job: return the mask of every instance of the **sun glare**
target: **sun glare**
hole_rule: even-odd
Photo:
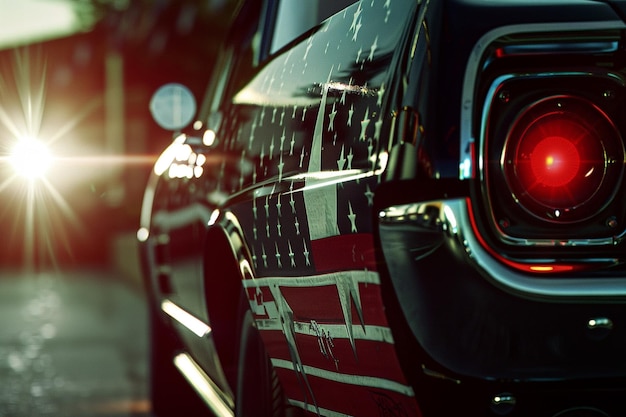
[[[47,58],[40,48],[15,49],[14,55],[5,57],[11,59],[12,71],[0,72],[0,134],[6,141],[0,140],[0,194],[4,204],[0,208],[0,220],[11,226],[6,239],[22,243],[21,253],[24,265],[28,269],[56,265],[59,254],[74,256],[73,236],[87,237],[91,228],[84,223],[80,215],[98,203],[95,199],[104,198],[106,191],[96,195],[95,190],[113,188],[120,167],[139,164],[152,166],[156,157],[149,155],[127,155],[103,154],[97,140],[82,141],[80,132],[84,132],[84,123],[91,123],[91,118],[98,113],[104,103],[100,97],[91,97],[67,118],[50,117],[45,111],[66,101],[51,101],[54,97],[48,94],[48,78],[49,64]],[[88,193],[89,202],[85,204],[78,192]],[[79,200],[81,205],[74,206]]]
[[[65,197],[54,185],[57,181],[51,181],[53,163],[59,158],[51,152],[51,146],[64,138],[89,113],[79,113],[54,129],[44,124],[44,114],[46,105],[47,61],[39,49],[26,48],[17,50],[13,56],[13,74],[14,80],[10,80],[10,74],[0,74],[0,81],[6,85],[11,81],[15,89],[0,89],[0,127],[12,137],[13,141],[2,146],[3,154],[0,161],[12,171],[11,175],[4,176],[0,181],[0,191],[6,203],[3,215],[14,216],[12,236],[22,241],[24,266],[30,268],[38,264],[44,259],[49,259],[54,265],[56,248],[69,248],[70,230],[81,230],[82,226],[80,219]],[[39,137],[43,130],[47,130],[46,139]]]
[[[10,155],[9,160],[17,175],[30,180],[35,180],[44,176],[52,164],[53,156],[45,143],[35,138],[26,137],[19,139],[13,148]]]

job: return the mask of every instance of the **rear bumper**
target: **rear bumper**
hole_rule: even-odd
[[[437,187],[431,187],[412,181],[403,184],[404,190],[383,190],[377,193],[378,235],[381,251],[388,275],[383,281],[391,290],[410,335],[410,341],[399,347],[401,356],[416,374],[409,378],[416,384],[415,391],[419,401],[420,392],[433,391],[435,385],[477,402],[476,407],[493,407],[492,400],[504,392],[512,392],[514,398],[523,398],[527,412],[546,411],[541,401],[547,401],[555,407],[551,415],[570,407],[587,405],[606,410],[611,415],[626,412],[626,406],[621,399],[626,391],[626,361],[622,360],[626,345],[626,283],[623,276],[585,277],[549,276],[524,272],[507,264],[489,252],[472,226],[471,209],[463,181],[451,181],[452,187],[446,187],[447,181],[432,181]]]

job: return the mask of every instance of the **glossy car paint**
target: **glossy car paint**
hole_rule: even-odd
[[[620,109],[624,85],[621,56],[622,4],[588,1],[365,1],[351,5],[276,53],[256,62],[243,34],[227,56],[228,85],[217,110],[199,117],[215,131],[215,143],[184,135],[173,144],[147,188],[142,226],[151,232],[144,245],[150,288],[158,306],[166,299],[212,329],[199,337],[175,319],[188,352],[230,403],[235,394],[231,366],[236,356],[237,314],[242,290],[289,403],[314,415],[569,415],[621,415],[625,412],[626,369],[621,358],[626,341],[624,300],[626,284],[620,240],[601,223],[555,226],[548,224],[520,229],[540,236],[529,239],[511,239],[491,214],[516,202],[488,189],[484,165],[489,158],[490,115],[496,114],[498,77],[518,79],[531,91],[608,91],[598,79],[612,78]],[[618,210],[621,205],[610,203],[603,210]],[[542,82],[524,84],[527,75]],[[540,43],[539,53],[527,52]]]

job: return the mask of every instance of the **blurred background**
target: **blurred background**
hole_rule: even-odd
[[[141,281],[136,241],[142,198],[148,175],[160,152],[171,142],[174,133],[158,126],[151,116],[150,103],[153,94],[165,83],[179,83],[187,86],[200,104],[212,73],[215,56],[234,9],[233,0],[0,0],[0,416],[151,416],[147,392],[148,326],[146,300]]]
[[[219,44],[233,11],[233,0],[0,0],[0,162],[0,225],[2,232],[0,256],[3,266],[18,266],[34,263],[40,267],[121,264],[120,253],[132,255],[126,246],[137,229],[143,189],[152,163],[172,139],[172,133],[160,128],[152,119],[149,109],[151,96],[163,83],[178,82],[190,88],[198,102],[202,101]],[[35,185],[32,179],[16,176],[13,152],[16,141],[25,136],[45,142],[55,161]],[[23,169],[37,169],[36,151],[22,158]]]

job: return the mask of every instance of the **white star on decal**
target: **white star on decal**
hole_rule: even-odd
[[[282,181],[283,171],[285,163],[283,161],[283,155],[284,154],[280,153],[280,160],[278,166],[279,172],[279,176],[278,181]]]
[[[347,169],[350,170],[352,169],[352,161],[354,157],[353,149],[351,146],[349,154],[347,156],[348,166],[347,164]]]
[[[310,266],[311,265],[310,260],[310,253],[308,250],[305,239],[303,239],[303,254],[305,257],[305,262],[306,266]]]
[[[334,129],[334,121],[337,114],[336,105],[336,103],[333,103],[333,107],[331,112],[329,115],[329,124],[328,131],[333,131]]]
[[[358,7],[353,16],[353,19],[350,27],[350,31],[352,31],[356,30],[357,23],[362,12],[361,3],[360,4],[359,2]]]
[[[283,128],[283,132],[280,138],[280,150],[281,154],[284,148],[284,143],[286,139],[286,130],[287,129]]]
[[[276,208],[278,213],[278,216],[281,217],[282,217],[282,207],[281,198],[282,194],[279,194],[277,198]]]
[[[352,37],[352,40],[356,42],[358,37],[358,34],[362,26],[361,19],[360,17],[359,20],[355,28],[354,33]]]
[[[340,104],[345,105],[345,103],[347,91],[349,89],[352,87],[353,79],[352,77],[351,77],[348,83],[348,88],[345,88],[342,93],[341,99],[340,100]]]
[[[303,61],[306,61],[308,57],[309,52],[312,46],[313,38],[314,37],[309,37],[307,41],[307,43],[305,53],[303,59]]]
[[[262,251],[262,258],[265,269],[266,268],[268,267],[267,258],[267,256],[264,245],[263,244],[261,245]]]
[[[352,119],[354,112],[354,108],[353,104],[351,104],[351,108],[349,109],[348,114],[347,126],[352,126]]]
[[[383,97],[385,92],[385,86],[383,82],[381,85],[381,86],[377,92],[377,105],[379,108],[382,104]]]
[[[292,138],[290,144],[289,156],[293,156],[294,147],[295,143],[295,132],[296,131],[292,132]]]
[[[344,156],[344,145],[342,145],[340,156],[341,157],[337,160],[338,170],[340,171],[344,170],[346,162],[346,160]]]
[[[387,9],[386,14],[384,21],[386,24],[388,21],[389,17],[391,13],[390,5],[391,1],[389,0],[387,0],[384,5],[384,9],[385,7]]]
[[[369,61],[373,61],[376,49],[378,48],[378,36],[376,36],[376,37],[373,44],[371,46],[369,56],[368,54],[368,59]]]
[[[290,191],[289,196],[290,194],[290,200],[289,202],[292,210],[292,214],[294,214],[296,213],[295,206],[295,200],[293,194],[293,181],[290,186]]]
[[[353,211],[353,209],[350,202],[348,202],[349,206],[349,212],[348,217],[350,221],[351,225],[351,232],[356,233],[357,233],[356,220],[356,215]]]
[[[275,255],[277,262],[277,266],[280,268],[282,268],[281,255],[278,247],[278,243],[276,241],[275,243],[275,251],[276,249]]]
[[[255,137],[254,134],[256,127],[257,123],[256,118],[256,116],[251,126],[251,128],[249,140],[249,149],[252,149],[252,146],[254,138]]]
[[[376,121],[374,126],[375,126],[374,138],[375,140],[379,140],[383,123],[382,118],[382,114],[377,121]]]
[[[295,256],[295,254],[292,249],[291,243],[292,242],[288,241],[289,252],[288,255],[290,259],[291,268],[292,267],[296,267]]]
[[[367,199],[368,203],[368,206],[373,206],[373,202],[374,194],[371,190],[369,186],[369,184],[366,185],[366,190],[365,195]]]
[[[360,139],[361,141],[365,141],[366,137],[366,131],[368,126],[370,122],[369,115],[369,108],[367,108],[365,113],[364,118],[361,122],[361,130]]]

